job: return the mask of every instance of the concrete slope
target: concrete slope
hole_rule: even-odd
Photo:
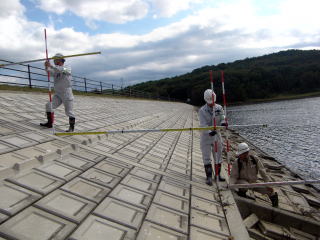
[[[0,233],[0,239],[42,240],[47,239],[153,239],[228,239],[231,234],[216,186],[208,188],[204,182],[204,175],[199,144],[199,137],[190,132],[172,132],[106,135],[74,136],[58,137],[52,134],[52,130],[40,128],[39,122],[44,120],[44,106],[48,95],[16,92],[1,92],[0,99]],[[76,96],[75,104],[76,120],[76,131],[91,131],[124,129],[178,128],[198,126],[197,114],[192,106],[181,103]],[[64,131],[69,124],[62,105],[56,112],[55,131]],[[238,231],[246,236],[238,239],[244,239],[249,236],[244,227]],[[240,215],[236,208],[236,216],[240,219]]]

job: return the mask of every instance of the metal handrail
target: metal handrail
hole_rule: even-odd
[[[73,84],[74,90],[82,92],[88,92],[101,94],[112,95],[122,95],[134,97],[154,99],[157,99],[174,101],[175,100],[167,97],[159,96],[153,96],[147,92],[135,90],[128,87],[124,88],[121,86],[109,83],[104,83],[104,82],[83,77],[72,75],[73,79]],[[0,76],[15,78],[29,81],[26,83],[22,81],[20,82],[0,81],[0,84],[14,85],[23,86],[29,86],[29,88],[37,87],[42,88],[47,88],[43,83],[47,83],[47,79],[34,78],[33,75],[46,77],[48,75],[37,72],[32,71],[32,69],[40,70],[45,72],[45,69],[27,64],[17,64],[18,67],[27,68],[26,70],[22,69],[18,69],[11,67],[4,67],[0,68]],[[16,75],[12,75],[11,72],[14,72],[26,74],[26,76]],[[0,62],[12,63],[14,62],[8,60],[0,59]]]

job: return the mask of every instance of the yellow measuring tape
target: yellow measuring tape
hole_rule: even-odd
[[[181,131],[195,131],[200,130],[198,131],[209,130],[219,130],[226,129],[226,127],[224,126],[215,126],[217,127],[209,126],[211,127],[206,127],[186,128],[179,128],[159,129],[142,129],[122,130],[112,130],[108,131],[88,132],[65,132],[55,133],[56,136],[76,135],[90,135],[107,134],[126,133],[131,133],[150,132],[162,132]],[[249,127],[256,126],[263,127],[267,127],[267,125],[265,124],[254,124],[252,125],[231,125],[228,127]]]

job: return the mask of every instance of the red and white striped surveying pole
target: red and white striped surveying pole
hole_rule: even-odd
[[[229,138],[229,134],[227,130],[228,128],[227,110],[226,105],[227,105],[225,92],[224,79],[224,72],[225,71],[221,70],[221,75],[222,91],[223,97],[224,111],[225,115],[226,131],[226,151],[228,167],[228,174],[230,177],[230,170],[231,168],[229,155],[230,147]]]
[[[50,104],[51,114],[52,126],[53,134],[55,134],[54,125],[54,113],[52,107],[52,101],[51,86],[50,77],[50,73],[51,72],[47,71],[48,83],[48,91]],[[47,42],[47,38],[46,29],[44,29],[45,39],[45,45],[46,57],[47,61],[49,61],[48,56]]]
[[[214,82],[213,77],[213,73],[211,69],[209,72],[210,74],[210,78],[212,94],[212,101],[213,107],[212,105],[213,116],[212,114],[214,130],[215,132],[217,129],[215,113],[215,107],[214,90],[213,84]],[[218,181],[218,173],[219,169],[217,161],[216,163],[217,158],[218,146],[216,137],[215,136],[214,147],[214,152],[215,156],[214,161],[215,173],[216,181]]]

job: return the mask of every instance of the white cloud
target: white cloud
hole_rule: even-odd
[[[90,0],[92,1],[82,0],[36,0],[40,8],[48,12],[53,12],[57,14],[62,14],[68,11],[72,12],[77,15],[84,18],[89,27],[93,24],[92,20],[99,20],[119,24],[143,18],[150,12],[154,15],[155,18],[160,18],[164,17],[166,18],[174,16],[177,13],[192,8],[193,4],[197,4],[202,2],[205,0],[116,0],[118,1],[110,0]]]
[[[162,17],[171,17],[177,13],[181,11],[190,9],[193,3],[200,3],[204,1],[202,0],[150,0],[152,6],[155,13],[154,16],[155,18]]]
[[[121,33],[100,34],[92,35],[69,28],[56,29],[53,24],[47,27],[49,56],[59,51],[65,54],[73,54],[97,51],[102,51],[103,55],[71,58],[66,61],[72,65],[74,74],[104,81],[118,80],[123,77],[128,82],[135,82],[163,78],[185,73],[201,66],[233,61],[241,58],[256,56],[285,49],[296,47],[303,49],[320,48],[320,35],[319,16],[316,10],[320,8],[318,1],[314,0],[306,0],[302,3],[297,0],[282,0],[272,14],[259,15],[253,0],[232,0],[226,2],[221,0],[216,7],[207,8],[168,25],[154,29],[148,33],[140,35]],[[25,15],[25,7],[17,0],[0,1],[1,12],[0,17],[0,53],[2,58],[17,61],[44,57],[44,41],[43,30],[46,26],[40,23],[28,21]],[[80,5],[74,11],[88,16],[96,9],[84,9],[84,1],[79,0],[59,1],[47,0],[42,7],[54,12],[65,12],[72,6]],[[132,4],[137,6],[144,1],[117,1],[119,5],[112,5],[114,11],[125,14],[118,19],[128,19],[125,12]],[[104,5],[98,6],[99,1],[95,0],[93,4],[96,8],[105,9]],[[176,8],[176,12],[188,7],[182,5]],[[159,0],[148,0],[148,5],[153,3]],[[143,5],[142,10],[147,12],[148,6]],[[95,17],[85,18],[89,21],[94,21]],[[134,11],[141,11],[134,9],[132,16],[139,16]],[[193,1],[186,1],[192,7]],[[124,3],[123,7],[118,7]],[[163,15],[167,11],[163,10]]]
[[[40,8],[48,12],[53,12],[57,14],[62,14],[68,11],[72,12],[77,15],[86,19],[87,23],[92,24],[92,20],[100,20],[109,22],[114,23],[123,23],[143,18],[147,14],[149,5],[145,1],[141,0],[90,0],[92,1],[84,0],[37,0]]]

